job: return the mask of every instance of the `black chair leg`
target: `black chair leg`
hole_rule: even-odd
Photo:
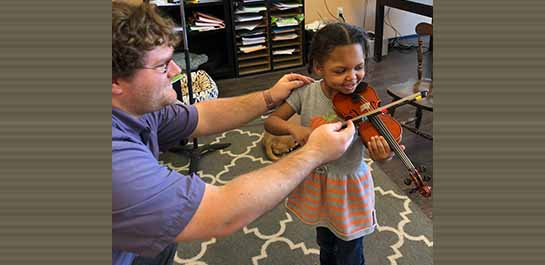
[[[389,112],[391,116],[394,117],[396,107],[394,106],[390,108],[388,108],[388,114]],[[397,100],[393,99],[392,102],[394,102]]]
[[[205,155],[212,152],[229,147],[231,145],[230,143],[212,144],[207,144],[199,146],[196,138],[191,146],[184,146],[174,147],[168,150],[174,153],[180,153],[185,156],[189,157],[190,160],[189,173],[195,173],[199,168],[199,160]]]
[[[417,108],[416,110],[416,114],[415,127],[417,129],[419,129],[421,123],[422,117],[422,110],[421,108]]]

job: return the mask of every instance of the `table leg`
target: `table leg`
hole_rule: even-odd
[[[376,62],[380,62],[382,57],[382,47],[383,37],[384,15],[384,9],[385,5],[383,4],[382,0],[376,0],[376,5],[375,26],[375,33],[374,52],[375,60]]]

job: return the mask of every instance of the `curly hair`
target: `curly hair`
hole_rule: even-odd
[[[174,22],[170,19],[161,16],[155,6],[147,3],[137,4],[139,5],[113,1],[112,4],[112,78],[131,78],[136,70],[144,66],[144,57],[146,52],[150,51],[159,46],[165,45],[175,47],[179,44],[180,38],[174,30]]]
[[[365,32],[359,27],[345,23],[336,22],[328,24],[315,33],[310,46],[308,58],[309,58],[308,72],[311,73],[315,64],[323,64],[331,52],[338,46],[356,44],[361,44],[364,55],[367,55],[368,45],[368,41]],[[367,65],[367,56],[365,56],[365,65]]]

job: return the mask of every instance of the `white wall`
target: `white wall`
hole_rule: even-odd
[[[368,31],[374,31],[375,19],[375,10],[376,0],[326,0],[327,5],[331,13],[336,14],[337,7],[340,6],[344,9],[344,16],[348,23],[354,24],[363,27]],[[388,18],[392,25],[401,33],[401,36],[414,35],[416,25],[421,22],[431,22],[431,18],[403,11],[393,8],[385,7],[385,22]],[[319,15],[328,20],[334,19],[327,11],[324,4],[324,0],[305,0],[305,22],[310,23],[321,18]],[[395,37],[394,30],[384,24],[384,38],[386,39]],[[422,3],[432,4],[434,0],[416,0]],[[389,16],[386,15],[390,8]]]
[[[424,16],[389,7],[385,7],[384,18],[385,22],[384,29],[384,39],[387,39],[397,37],[395,31],[385,23],[387,22],[393,26],[396,30],[400,32],[402,36],[412,35],[416,34],[415,31],[415,27],[418,23],[422,22],[426,22],[431,23],[431,18]],[[375,23],[375,14],[376,0],[367,0],[367,9],[365,25],[365,29],[369,31],[374,31]],[[419,0],[420,3],[429,4],[433,4],[433,0]]]

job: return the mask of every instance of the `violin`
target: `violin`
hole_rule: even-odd
[[[412,100],[418,100],[427,95],[425,91],[411,95],[379,108],[380,101],[375,90],[366,83],[362,81],[357,87],[355,91],[351,94],[346,94],[338,93],[334,95],[333,100],[334,110],[336,114],[346,121],[352,120],[358,128],[358,132],[366,148],[371,137],[381,135],[385,138],[391,149],[400,159],[409,172],[409,181],[404,182],[407,184],[414,183],[415,187],[411,192],[418,191],[422,196],[427,197],[431,196],[431,187],[425,184],[420,174],[400,146],[402,135],[402,129],[400,123],[390,115],[384,114],[384,110],[395,105]]]

